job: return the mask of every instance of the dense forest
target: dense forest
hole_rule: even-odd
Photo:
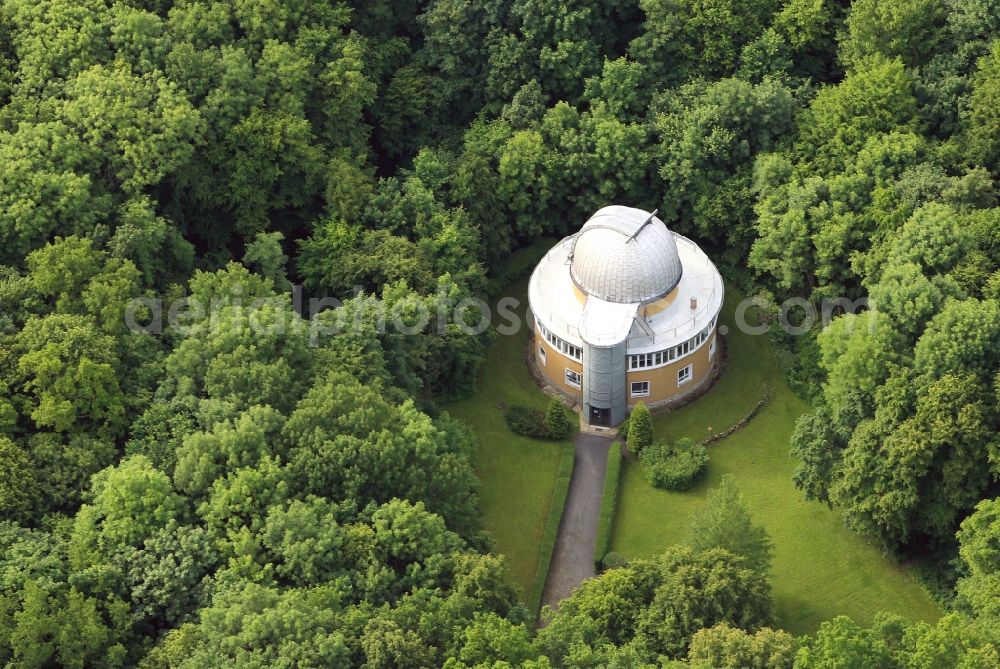
[[[1000,2],[977,0],[0,0],[0,663],[13,668],[404,667],[852,667],[991,668],[1000,663],[1000,101]],[[478,519],[473,433],[440,407],[470,391],[491,336],[448,330],[387,331],[377,325],[379,309],[429,309],[488,293],[527,268],[510,265],[511,252],[543,238],[568,234],[608,202],[657,209],[669,227],[700,241],[731,280],[768,302],[869,297],[871,308],[779,342],[789,381],[814,407],[799,420],[791,445],[802,495],[840,508],[849,526],[900,560],[916,560],[949,613],[935,626],[882,615],[869,628],[838,617],[803,639],[774,628],[765,541],[723,489],[701,539],[588,580],[537,633]],[[155,305],[178,301],[214,305],[154,337],[126,324],[155,320]],[[292,283],[311,296],[338,296],[344,305],[318,314],[296,307]],[[316,339],[334,313],[360,326]]]

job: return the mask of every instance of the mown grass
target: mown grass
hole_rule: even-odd
[[[476,434],[478,444],[475,466],[481,485],[480,506],[484,525],[494,538],[496,551],[505,557],[512,580],[520,589],[525,604],[540,590],[549,564],[540,565],[547,541],[554,542],[556,529],[549,530],[551,511],[559,477],[561,454],[570,441],[556,442],[533,440],[510,432],[498,403],[526,405],[544,409],[549,399],[538,387],[524,364],[523,353],[529,330],[525,325],[512,335],[497,335],[490,348],[478,380],[476,393],[469,398],[444,407],[449,413],[470,425]],[[524,324],[527,284],[526,278],[510,286],[504,293],[522,301],[518,314]],[[554,521],[557,529],[561,516],[561,505]]]
[[[643,478],[639,464],[631,459],[624,463],[611,549],[632,558],[650,557],[685,539],[693,511],[702,504],[707,490],[716,485],[724,474],[734,474],[755,520],[766,528],[774,543],[772,574],[778,624],[796,634],[814,632],[821,621],[843,614],[867,624],[876,611],[891,611],[918,620],[935,621],[941,612],[906,569],[879,553],[859,536],[843,527],[840,514],[819,503],[806,502],[790,480],[795,464],[788,450],[795,419],[809,408],[786,387],[766,336],[750,336],[733,329],[733,308],[740,297],[730,288],[721,322],[728,326],[729,363],[723,375],[708,393],[687,407],[653,419],[657,438],[674,439],[685,436],[702,439],[737,422],[751,410],[767,386],[772,400],[744,429],[709,447],[710,463],[706,478],[690,492],[677,493],[653,489]]]

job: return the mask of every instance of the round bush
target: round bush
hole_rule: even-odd
[[[681,491],[690,489],[705,471],[708,463],[707,448],[689,439],[683,439],[672,445],[659,441],[654,442],[641,453],[640,458],[645,478],[654,487],[670,490]]]
[[[625,556],[615,551],[609,551],[603,558],[601,562],[601,566],[603,570],[628,566],[629,562]]]

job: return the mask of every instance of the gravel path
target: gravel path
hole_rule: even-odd
[[[555,608],[561,600],[568,596],[582,581],[595,575],[593,555],[604,483],[608,452],[613,440],[608,437],[580,432],[574,437],[575,461],[566,504],[559,528],[553,555],[542,598],[542,604]]]

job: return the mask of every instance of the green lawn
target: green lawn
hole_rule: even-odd
[[[840,515],[822,504],[806,502],[790,480],[795,465],[789,453],[789,437],[797,417],[808,407],[785,386],[766,336],[749,336],[734,330],[732,312],[738,297],[730,287],[721,323],[728,325],[729,362],[723,376],[707,394],[687,407],[655,418],[656,436],[671,439],[685,435],[700,438],[733,425],[755,405],[765,384],[771,388],[771,402],[745,429],[710,447],[710,463],[706,480],[689,493],[675,493],[653,489],[643,478],[637,461],[625,462],[612,544],[613,549],[630,557],[649,557],[684,539],[692,512],[702,503],[707,489],[717,483],[723,474],[733,473],[756,521],[765,526],[775,545],[772,575],[779,624],[795,634],[815,631],[821,621],[843,613],[865,624],[876,611],[891,611],[916,619],[935,621],[941,613],[906,569],[886,558],[842,525]]]
[[[481,483],[481,508],[484,524],[496,540],[496,550],[506,558],[513,582],[519,586],[523,597],[527,598],[535,579],[550,507],[559,467],[562,443],[538,441],[518,436],[508,429],[498,402],[544,407],[550,399],[539,388],[530,375],[523,360],[523,352],[528,332],[523,326],[516,335],[496,336],[480,375],[476,395],[445,407],[452,415],[467,422],[476,433],[478,444],[476,471]],[[506,293],[521,300],[522,307],[519,311],[523,322],[527,283],[526,279],[511,286]]]

